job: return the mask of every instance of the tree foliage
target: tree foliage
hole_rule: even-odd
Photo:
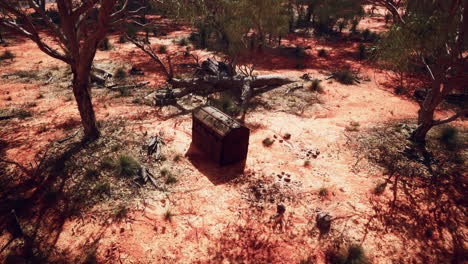
[[[433,120],[435,110],[448,94],[456,90],[464,90],[468,89],[466,85],[468,79],[467,66],[467,55],[466,51],[468,31],[467,19],[468,13],[468,0],[449,0],[445,1],[425,0],[415,0],[404,3],[404,12],[398,16],[399,18],[385,35],[379,46],[380,56],[384,64],[396,71],[409,71],[415,66],[425,69],[431,81],[431,86],[424,101],[421,105],[418,121],[419,126],[412,137],[417,141],[424,141],[426,134],[433,126],[443,124],[454,120],[465,113],[467,109],[463,109],[455,115],[443,120]]]

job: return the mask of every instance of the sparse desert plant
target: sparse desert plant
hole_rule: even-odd
[[[262,141],[262,144],[267,147],[271,146],[275,141],[275,140],[268,137],[266,138]]]
[[[119,35],[118,43],[121,43],[122,44],[127,42],[127,38],[125,36],[121,35],[120,37]]]
[[[15,111],[15,116],[20,119],[25,119],[29,117],[32,117],[32,112],[28,110],[24,109],[19,109]]]
[[[176,162],[180,161],[182,158],[183,157],[179,154],[178,154],[174,156],[173,161]]]
[[[95,168],[89,167],[85,169],[85,177],[88,178],[97,178],[100,174],[100,172]]]
[[[119,80],[123,80],[127,78],[127,72],[126,72],[124,67],[120,67],[115,71],[114,76],[115,78]]]
[[[181,46],[187,46],[188,45],[188,41],[187,38],[184,38],[180,39],[178,44]]]
[[[37,130],[37,133],[40,134],[44,133],[48,131],[48,126],[45,124],[43,124],[39,126]]]
[[[177,178],[172,175],[168,175],[168,176],[165,182],[167,184],[173,184],[177,182],[178,181]]]
[[[172,214],[170,210],[168,209],[164,214],[164,220],[170,222],[172,221]]]
[[[10,75],[13,75],[23,79],[37,79],[39,78],[38,74],[34,71],[31,71],[19,70],[14,72]]]
[[[382,194],[384,191],[386,187],[386,182],[380,182],[376,184],[373,190],[373,193],[377,195]]]
[[[160,170],[160,175],[164,177],[170,175],[170,171],[166,168],[164,168]]]
[[[303,164],[305,168],[306,167],[309,167],[310,165],[310,160],[305,160]]]
[[[368,264],[370,263],[363,250],[362,246],[355,244],[351,244],[345,249],[334,249],[326,251],[326,257],[327,263],[332,264]]]
[[[111,169],[115,167],[115,165],[114,161],[111,157],[107,156],[106,156],[104,157],[103,157],[100,163],[101,168],[106,169]]]
[[[0,56],[0,61],[5,60],[12,60],[16,57],[15,56],[11,51],[7,50],[3,52]]]
[[[458,129],[452,126],[443,127],[440,133],[439,140],[444,144],[448,146],[454,146],[459,140],[458,141],[458,136],[459,132]]]
[[[400,85],[399,85],[395,87],[394,92],[395,94],[400,95],[405,94],[406,92],[406,88],[404,86]]]
[[[120,86],[118,90],[120,94],[120,96],[125,97],[127,97],[131,95],[131,90],[126,86]]]
[[[127,216],[127,215],[129,211],[128,207],[124,204],[120,204],[116,209],[115,208],[114,215],[116,219],[121,219]]]
[[[324,197],[328,196],[328,192],[329,193],[327,188],[326,187],[322,187],[318,190],[318,194],[320,197]]]
[[[36,99],[43,99],[44,97],[45,96],[41,93],[39,93],[36,97]]]
[[[319,49],[318,52],[318,56],[321,57],[327,57],[328,55],[328,54],[327,50],[323,49]]]
[[[107,51],[112,49],[113,47],[113,46],[110,42],[109,38],[107,37],[105,37],[99,44],[98,46],[99,50],[103,51]]]
[[[165,45],[160,45],[158,49],[158,53],[162,54],[167,53],[167,46]]]
[[[105,182],[97,184],[95,188],[94,189],[95,192],[99,194],[103,194],[108,195],[110,196],[111,192],[111,186],[109,182]]]
[[[321,84],[322,81],[318,79],[313,79],[311,82],[310,90],[316,92],[322,93],[323,92],[323,88]]]
[[[136,176],[140,168],[139,164],[133,157],[125,155],[121,155],[118,160],[117,165],[119,175],[126,177]]]
[[[355,83],[356,77],[355,73],[353,73],[349,68],[346,68],[339,70],[332,73],[333,78],[339,82],[343,84],[350,85]]]

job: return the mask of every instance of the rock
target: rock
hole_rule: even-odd
[[[285,213],[285,209],[286,210],[284,205],[282,204],[277,204],[277,215],[282,215]]]

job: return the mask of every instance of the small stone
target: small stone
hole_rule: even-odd
[[[120,233],[126,232],[125,231],[125,230],[122,226],[120,229]]]
[[[283,140],[279,140],[280,143],[283,143]]]
[[[291,179],[289,178],[284,178],[284,181],[287,182],[291,182]]]

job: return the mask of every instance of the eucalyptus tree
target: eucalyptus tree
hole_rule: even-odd
[[[425,98],[420,104],[420,108],[418,112],[418,127],[413,133],[411,139],[416,142],[424,142],[427,134],[434,126],[441,125],[453,121],[467,113],[466,104],[454,114],[444,119],[435,119],[435,111],[448,95],[456,90],[468,92],[468,63],[467,59],[468,15],[468,0],[448,0],[444,1],[428,0],[413,0],[405,2],[403,7],[398,10],[399,14],[394,15],[397,19],[385,35],[380,45],[381,58],[389,65],[408,71],[413,64],[422,66],[431,83]]]
[[[100,136],[91,99],[89,80],[92,66],[98,45],[105,37],[111,26],[122,21],[125,17],[128,0],[122,2],[117,0],[89,0],[85,1],[69,0],[54,0],[61,21],[59,24],[55,24],[49,14],[39,5],[37,0],[26,0],[24,5],[16,1],[0,0],[0,25],[16,33],[33,41],[42,52],[69,65],[73,74],[73,91],[81,118],[85,139],[94,140]],[[39,21],[48,28],[47,32],[36,22]],[[35,13],[33,17],[32,9]],[[53,38],[48,38],[49,34]]]

